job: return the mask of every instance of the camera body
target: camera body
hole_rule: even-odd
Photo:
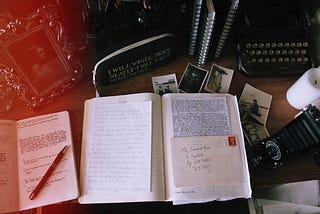
[[[267,169],[277,168],[285,164],[286,161],[294,158],[306,156],[320,152],[320,110],[314,106],[309,105],[296,117],[284,127],[275,134],[271,136],[259,141],[251,146],[247,145],[247,151],[249,160],[256,170],[259,171]]]

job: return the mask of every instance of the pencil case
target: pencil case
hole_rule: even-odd
[[[101,54],[94,66],[93,75],[93,81],[98,93],[101,94],[101,86],[109,85],[129,78],[136,75],[148,72],[157,67],[169,62],[175,58],[176,54],[176,42],[175,35],[171,33],[159,33],[154,35],[148,36],[126,44],[116,48],[115,50],[107,51],[107,54]]]

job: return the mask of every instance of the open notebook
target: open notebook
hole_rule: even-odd
[[[193,94],[166,94],[162,96],[150,93],[94,98],[86,101],[85,105],[80,177],[80,183],[81,193],[79,199],[79,203],[103,203],[149,201],[172,201],[176,204],[181,203],[200,202],[216,200],[225,200],[243,197],[247,198],[251,196],[251,191],[245,150],[236,97],[228,94],[207,94],[203,93]]]

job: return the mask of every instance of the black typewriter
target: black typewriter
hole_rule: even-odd
[[[236,34],[237,38],[237,66],[238,70],[252,76],[271,76],[294,75],[298,75],[303,73],[314,65],[313,59],[313,55],[318,54],[311,49],[315,47],[314,41],[311,38],[310,34],[316,31],[310,32],[310,17],[306,16],[311,14],[308,6],[316,4],[306,0],[307,3],[303,4],[299,1],[295,0],[244,0],[241,5],[240,13],[238,17],[237,30],[238,34]]]
[[[243,42],[237,46],[239,53],[239,59],[238,63],[239,69],[249,74],[254,75],[267,75],[272,74],[277,75],[300,74],[312,66],[311,65],[310,54],[308,49],[310,44],[305,40],[293,40],[291,41],[280,41],[276,42],[272,41],[249,41]]]

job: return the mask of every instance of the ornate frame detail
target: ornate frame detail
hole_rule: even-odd
[[[79,60],[73,56],[74,47],[72,43],[67,41],[66,31],[60,19],[57,6],[51,5],[47,5],[40,8],[35,12],[24,18],[20,18],[10,22],[4,28],[0,29],[0,76],[5,80],[1,87],[12,87],[16,92],[18,97],[24,101],[32,110],[36,110],[44,105],[49,103],[66,91],[70,89],[82,79],[82,67]],[[45,55],[46,59],[42,58],[42,64],[37,64],[36,59],[38,57],[31,56],[29,50],[41,52]],[[40,81],[40,75],[42,71],[42,78]]]

